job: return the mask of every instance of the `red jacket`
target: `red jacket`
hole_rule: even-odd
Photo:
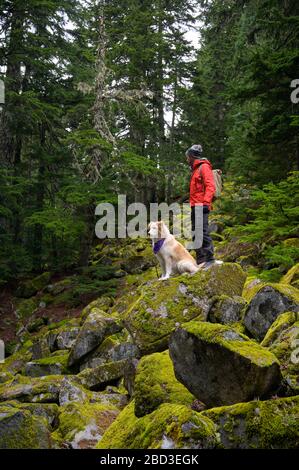
[[[193,163],[192,169],[193,169],[191,177],[190,186],[190,206],[203,205],[207,205],[211,211],[212,201],[216,188],[215,186],[211,163],[205,159],[196,159]]]

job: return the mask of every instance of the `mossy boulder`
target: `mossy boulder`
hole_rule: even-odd
[[[39,307],[40,300],[35,297],[31,297],[33,298],[24,299],[17,302],[16,311],[16,315],[19,319],[23,320],[31,316]]]
[[[71,349],[74,345],[77,338],[79,334],[80,330],[79,326],[72,326],[74,327],[69,327],[61,329],[57,335],[56,342],[56,348],[60,350]]]
[[[122,389],[112,390],[109,385],[103,392],[90,392],[89,403],[97,403],[105,405],[112,405],[116,407],[120,410],[124,409],[124,407],[128,405],[129,400],[129,396]]]
[[[80,366],[80,371],[81,371],[87,368],[93,368],[104,364],[108,362],[116,362],[121,360],[140,357],[140,353],[138,348],[131,338],[126,329],[121,331],[121,332],[111,336],[109,336],[93,351],[87,355]]]
[[[0,374],[0,384],[2,384],[13,380],[14,376],[9,372],[1,371]]]
[[[146,270],[155,265],[155,259],[152,257],[148,258],[148,257],[138,255],[134,255],[123,262],[121,263],[121,267],[126,273],[131,274],[142,274],[142,272]]]
[[[65,404],[76,402],[83,403],[88,401],[90,397],[89,393],[78,381],[75,377],[69,377],[65,376],[60,384],[58,400],[60,406],[67,405]]]
[[[172,403],[183,404],[187,406],[191,405],[195,398],[175,377],[172,362],[169,356],[169,351],[161,353],[154,353],[148,356],[144,356],[140,361],[137,367],[134,388],[135,414],[138,418],[152,412],[163,403]]]
[[[6,404],[1,403],[0,406],[0,449],[48,449],[52,447],[52,441],[47,421],[45,417],[33,415],[29,409],[23,409],[15,407],[8,403]]]
[[[213,421],[218,427],[222,447],[228,449],[287,449],[299,447],[299,428],[298,424],[299,410],[299,396],[296,397],[275,399],[264,401],[254,401],[247,403],[241,403],[230,406],[225,406],[208,410],[201,413],[201,415],[206,417]]]
[[[215,323],[227,324],[231,324],[239,322],[242,318],[242,313],[247,303],[242,297],[238,296],[230,297],[226,295],[217,296],[213,299],[213,303],[209,312],[208,317],[208,321]]]
[[[32,351],[33,343],[30,341],[28,341],[16,352],[12,355],[6,358],[4,363],[0,364],[0,373],[8,374],[12,374],[14,375],[21,372],[25,366],[27,362],[31,360],[33,356]]]
[[[25,367],[24,374],[31,377],[39,377],[49,375],[53,375],[64,374],[68,373],[67,365],[68,357],[68,352],[64,351],[59,354],[55,353],[48,357],[47,357],[33,361],[28,362]]]
[[[141,418],[137,418],[134,413],[135,404],[133,400],[119,415],[106,432],[95,448],[100,449],[206,449],[214,448],[218,446],[218,437],[216,431],[216,427],[212,421],[187,407],[183,405],[173,404],[162,404],[153,412]]]
[[[89,314],[93,312],[93,309],[100,310],[105,312],[109,312],[108,311],[113,304],[113,299],[107,296],[103,296],[93,301],[89,304],[82,310],[81,319],[81,320],[83,324]]]
[[[38,276],[33,279],[25,281],[19,285],[18,290],[17,288],[16,295],[19,297],[28,298],[33,296],[38,292],[44,288],[49,282],[51,277],[51,273],[47,272],[44,272],[44,273]]]
[[[274,353],[281,363],[281,368],[284,375],[297,375],[299,378],[299,312],[287,312],[280,315],[272,325],[264,339],[261,345],[268,347],[270,351]]]
[[[96,403],[92,404],[88,404],[70,403],[60,408],[58,429],[53,433],[53,437],[57,444],[62,447],[66,447],[74,449],[84,449],[93,448],[101,438],[106,430],[113,422],[119,414],[119,410],[112,405],[104,405]]]
[[[196,397],[210,407],[232,404],[253,399],[257,397],[264,397],[277,389],[281,381],[281,377],[278,360],[273,354],[244,335],[227,326],[203,322],[192,321],[183,325],[171,335],[169,346],[170,356],[174,364],[175,375]]]
[[[8,401],[4,404],[10,406],[23,410],[28,410],[34,416],[40,418],[45,418],[48,424],[49,428],[54,426],[58,416],[59,412],[59,406],[53,403],[49,404],[50,403],[21,403],[17,401]]]
[[[272,324],[281,313],[289,311],[299,311],[299,290],[287,284],[275,283],[269,284],[257,284],[255,287],[255,292],[252,292],[252,297],[245,311],[244,318],[244,324],[249,332],[252,334],[255,339],[262,341],[266,334]]]
[[[47,285],[45,290],[52,296],[56,296],[69,289],[74,285],[74,277],[67,277],[53,284],[49,284]]]
[[[164,351],[168,346],[169,335],[177,325],[196,318],[205,321],[212,304],[212,300],[215,295],[241,295],[246,276],[238,264],[225,263],[221,265],[214,265],[207,271],[202,270],[191,276],[186,274],[163,281],[150,281],[141,286],[133,302],[124,315],[124,323],[142,354]]]
[[[0,385],[0,401],[17,400],[21,402],[44,403],[58,403],[59,393],[62,381],[64,376],[58,375],[46,376],[36,378],[32,378],[20,376],[16,376],[13,382],[8,382],[4,384]]]
[[[299,288],[299,263],[298,263],[295,265],[282,277],[281,282],[281,283],[285,284],[289,284],[297,288]]]
[[[126,364],[126,360],[123,360],[115,362],[110,362],[106,363],[94,368],[89,368],[82,371],[76,376],[79,382],[86,388],[92,390],[98,390],[103,389],[104,385],[109,383],[114,382],[123,377]]]
[[[253,276],[248,276],[245,282],[242,293],[242,296],[248,303],[256,293],[260,287],[266,283],[260,279]]]
[[[271,326],[266,335],[261,343],[262,347],[269,347],[278,339],[282,332],[290,327],[294,324],[299,321],[299,312],[284,312],[278,316]]]
[[[117,317],[108,314],[103,311],[93,309],[92,313],[88,315],[71,350],[68,363],[69,366],[73,366],[84,358],[89,353],[102,343],[103,340],[107,337],[122,330],[123,326]]]

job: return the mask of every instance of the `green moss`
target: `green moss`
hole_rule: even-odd
[[[134,392],[135,404],[135,412],[136,416],[140,417],[153,411],[162,403],[175,403],[187,405],[191,405],[195,398],[175,377],[172,362],[167,351],[160,353],[156,353],[143,357],[139,363],[136,373]]]
[[[12,355],[6,358],[4,363],[0,365],[0,372],[8,372],[14,374],[21,372],[26,362],[30,361],[32,357],[32,342],[27,340],[22,347],[18,351]]]
[[[269,349],[279,360],[282,366],[283,374],[299,374],[299,364],[298,360],[299,354],[298,355],[299,337],[299,320],[292,325],[286,329],[281,332],[276,340],[270,345]]]
[[[166,349],[169,335],[177,324],[194,319],[205,320],[211,304],[212,296],[224,294],[229,295],[237,295],[241,293],[246,276],[239,265],[226,263],[222,265],[216,265],[207,271],[200,271],[194,275],[181,275],[165,281],[151,281],[140,287],[133,296],[131,304],[124,316],[125,325],[132,335],[136,343],[144,354]]]
[[[298,263],[292,267],[281,279],[281,283],[286,284],[292,284],[295,288],[299,280],[299,263]]]
[[[235,331],[230,327],[218,324],[214,324],[205,322],[197,322],[193,321],[182,325],[182,327],[189,333],[209,343],[219,344],[231,351],[246,357],[253,363],[263,367],[267,367],[274,363],[279,364],[277,358],[269,351],[262,347],[257,343],[251,340],[243,334]]]
[[[0,409],[0,449],[43,449],[51,447],[51,443],[50,434],[48,430],[48,424],[46,418],[32,416],[29,410],[21,410],[6,404],[5,405],[1,404]]]
[[[244,285],[242,296],[247,302],[250,302],[252,298],[253,298],[260,289],[261,287],[265,285],[265,282],[263,282],[259,279],[254,276],[248,276]]]
[[[64,374],[70,373],[68,369],[67,364],[69,353],[68,351],[56,351],[53,355],[36,360],[35,360],[30,363],[39,366],[41,366],[41,372],[45,372],[44,373],[39,375],[47,375],[46,372],[50,372],[51,371],[51,367],[49,366],[53,366],[57,365],[61,367],[61,373]]]
[[[278,337],[282,331],[286,329],[290,326],[299,321],[299,312],[286,312],[281,314],[280,314],[271,326],[263,340],[260,346],[266,347],[270,346]]]
[[[27,318],[33,314],[37,309],[39,304],[39,299],[35,298],[29,298],[31,299],[26,299],[21,301],[17,303],[16,313],[19,318],[23,319]]]
[[[98,389],[102,384],[111,382],[122,377],[124,373],[124,369],[126,364],[126,360],[121,360],[114,362],[108,362],[92,369],[93,368],[89,368],[85,369],[78,374],[77,377],[80,383],[84,386],[89,389],[94,390]]]
[[[135,404],[133,400],[121,413],[105,434],[103,438],[96,447],[100,449],[151,449],[164,448],[166,440],[168,445],[172,444],[174,448],[206,448],[213,448],[217,446],[216,428],[210,420],[196,412],[182,405],[168,404],[162,404],[156,411],[141,418],[137,418],[134,413]]]
[[[299,397],[294,397],[263,401],[255,401],[247,403],[242,403],[230,406],[225,406],[211,409],[200,413],[204,416],[207,417],[217,424],[223,447],[228,448],[296,448],[299,444],[298,420],[299,412]]]
[[[255,284],[253,280],[251,285],[250,282],[243,290],[243,296],[249,303],[256,294],[266,286],[271,287],[290,299],[295,303],[299,304],[299,290],[292,286],[288,284],[278,283],[274,283],[256,282]],[[255,280],[258,281],[260,280]]]
[[[66,443],[70,445],[73,448],[85,448],[92,447],[99,441],[106,430],[116,418],[120,411],[114,405],[104,405],[96,403],[90,404],[70,403],[60,408],[59,421],[58,427],[52,436],[54,440],[62,445]]]

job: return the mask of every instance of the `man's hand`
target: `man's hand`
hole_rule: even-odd
[[[207,205],[203,205],[203,213],[208,214],[210,211],[208,206]]]

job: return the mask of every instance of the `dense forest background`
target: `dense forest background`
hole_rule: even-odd
[[[0,285],[45,270],[55,272],[87,268],[95,237],[95,206],[101,202],[116,202],[118,194],[127,194],[128,202],[170,202],[180,200],[188,188],[189,171],[184,156],[186,149],[194,143],[201,143],[214,168],[222,168],[225,176],[225,192],[215,209],[215,217],[227,221],[227,236],[240,237],[245,243],[257,243],[264,268],[273,279],[284,272],[298,260],[298,171],[299,167],[298,106],[291,101],[291,81],[299,77],[299,6],[297,0],[228,0],[224,1],[136,0],[0,0],[0,78],[5,82],[5,102],[0,117]],[[195,48],[185,33],[191,30],[198,35],[199,46]]]

